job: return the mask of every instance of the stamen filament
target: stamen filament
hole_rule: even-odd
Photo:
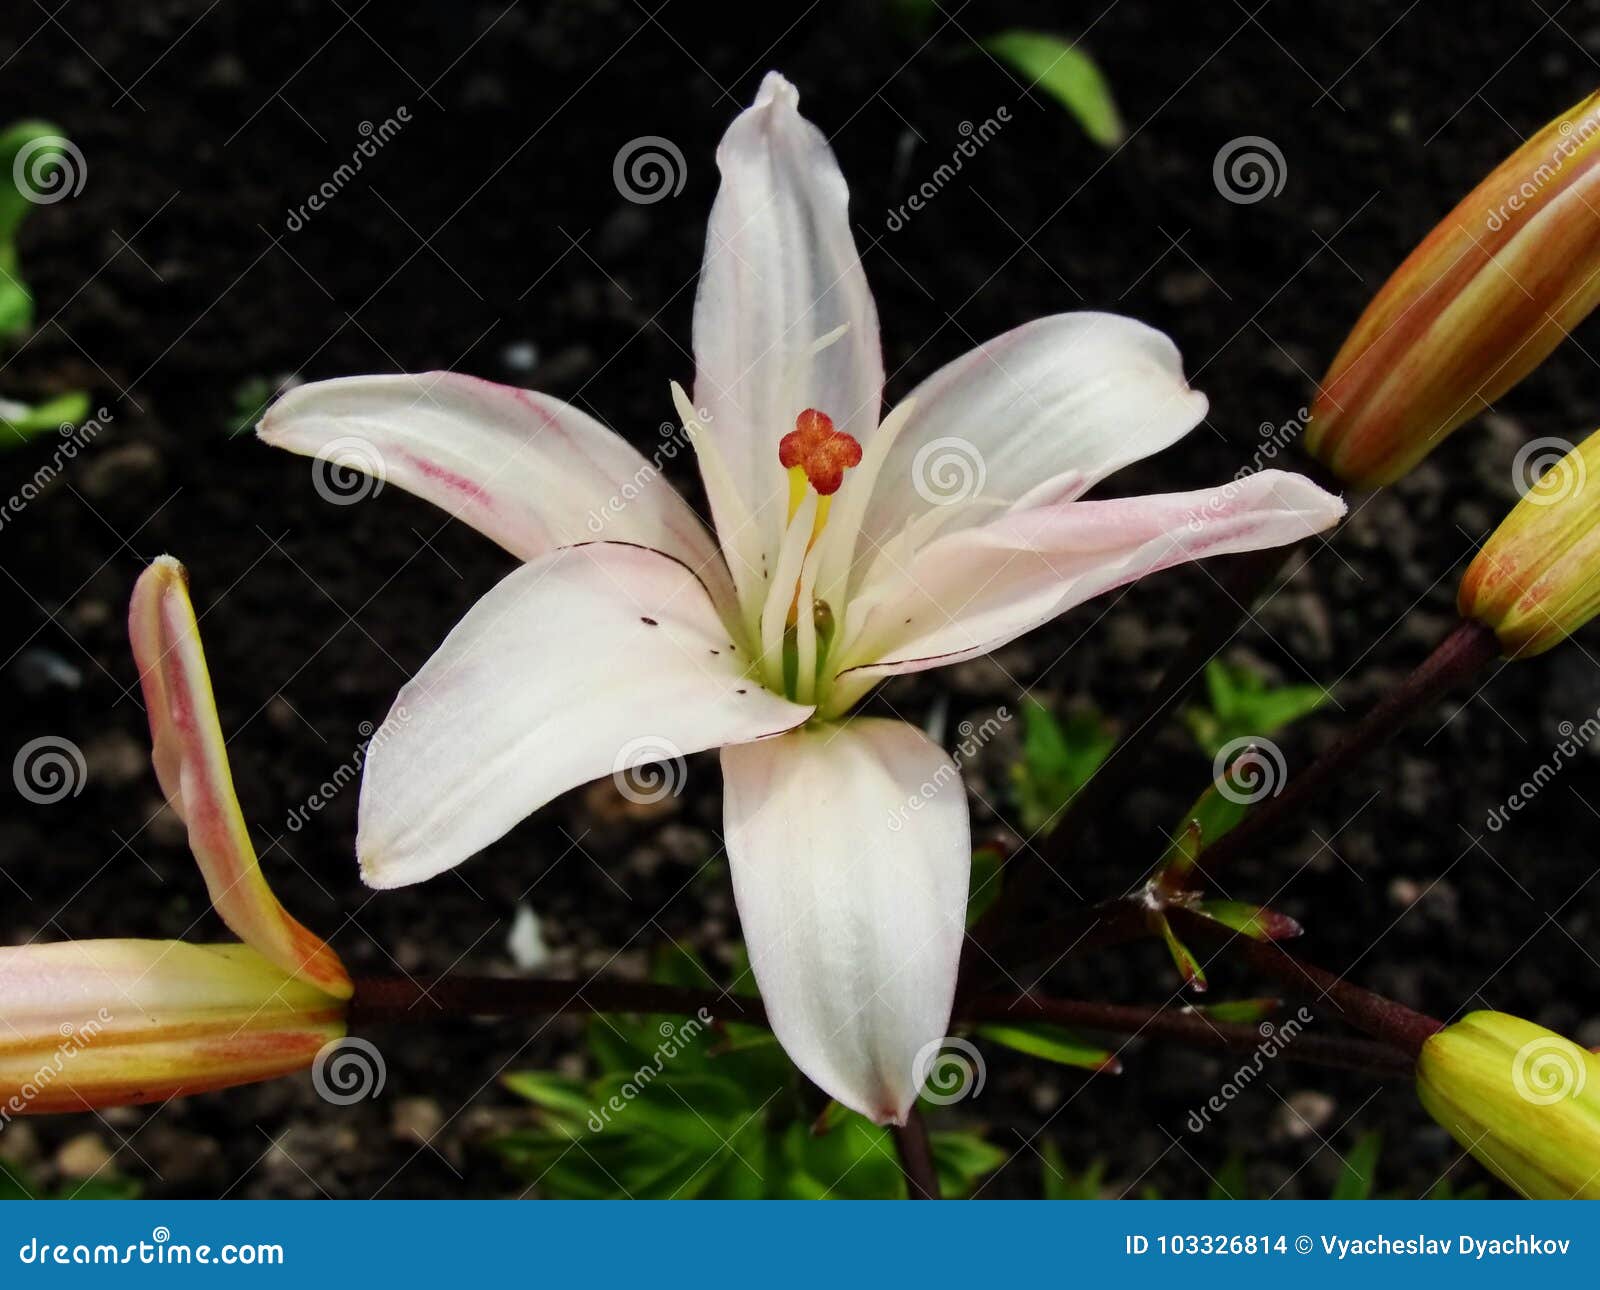
[[[780,546],[776,565],[762,608],[760,618],[761,665],[763,674],[770,687],[783,692],[783,644],[791,608],[795,602],[796,590],[815,524],[818,499],[815,493],[808,492],[786,529]]]

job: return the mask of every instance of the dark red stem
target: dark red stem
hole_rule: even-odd
[[[715,1019],[765,1024],[765,1012],[759,997],[728,994],[716,989],[699,989],[600,979],[585,981],[542,978],[483,977],[462,975],[426,980],[410,978],[358,978],[346,1015],[352,1025],[377,1022],[429,1022],[452,1017],[520,1017],[568,1013],[618,1012],[695,1014],[705,1009]]]
[[[1280,548],[1243,554],[1230,562],[1180,653],[1168,665],[1156,687],[1099,768],[1068,805],[1053,829],[1037,848],[1025,848],[1010,861],[1003,890],[973,933],[979,945],[987,944],[1037,902],[1045,875],[1057,866],[1067,864],[1145,766],[1144,753],[1172,710],[1188,695],[1203,674],[1207,663],[1225,648],[1256,601],[1296,548]]]
[[[346,1013],[351,1024],[436,1022],[454,1017],[515,1018],[564,1013],[616,1012],[698,1014],[703,1010],[710,1018],[764,1025],[765,1016],[758,999],[716,991],[631,982],[455,976],[428,981],[399,978],[359,978]],[[1216,1022],[1202,1015],[1173,1008],[1110,1004],[1029,995],[976,994],[958,1001],[955,1019],[968,1022],[1046,1020],[1123,1035],[1138,1036],[1212,1048],[1251,1049],[1262,1039],[1255,1026]],[[1409,1063],[1398,1049],[1355,1040],[1305,1036],[1287,1054],[1307,1061],[1392,1077],[1409,1072]]]
[[[1209,875],[1264,841],[1276,831],[1301,819],[1306,806],[1445,693],[1461,685],[1502,653],[1494,631],[1476,620],[1460,620],[1428,658],[1378,704],[1331,749],[1300,774],[1291,778],[1281,794],[1263,803],[1231,831],[1201,851],[1195,865],[1198,872]]]
[[[1169,1040],[1201,1048],[1236,1051],[1256,1049],[1274,1030],[1255,1024],[1216,1021],[1202,1013],[1144,1006],[1091,1003],[1029,995],[1016,998],[980,994],[968,1002],[968,1009],[989,1019],[1017,1021],[1036,1020],[1130,1036]],[[1285,1047],[1282,1055],[1314,1064],[1358,1071],[1384,1078],[1406,1078],[1414,1065],[1404,1051],[1388,1043],[1341,1036],[1299,1034]]]
[[[920,1111],[914,1105],[904,1126],[896,1126],[893,1135],[907,1186],[909,1200],[936,1200],[941,1198],[939,1182],[926,1123]]]
[[[1188,935],[1218,943],[1241,958],[1255,970],[1272,977],[1300,995],[1329,1003],[1343,1021],[1412,1056],[1418,1055],[1427,1039],[1444,1027],[1442,1022],[1352,983],[1343,978],[1288,954],[1278,944],[1256,941],[1183,909],[1168,911],[1174,925]]]

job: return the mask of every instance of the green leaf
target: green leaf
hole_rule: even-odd
[[[903,1177],[890,1132],[852,1112],[836,1129],[824,1135],[814,1135],[801,1123],[790,1124],[783,1140],[784,1155],[791,1168],[789,1184],[797,1198],[872,1199],[901,1198],[905,1193]]]
[[[1375,1189],[1377,1167],[1382,1148],[1382,1136],[1378,1131],[1369,1131],[1361,1136],[1345,1159],[1341,1174],[1332,1191],[1330,1200],[1363,1200],[1371,1198]]]
[[[1064,1065],[1091,1070],[1120,1073],[1121,1066],[1114,1053],[1066,1028],[1042,1023],[1021,1025],[1001,1024],[988,1024],[977,1027],[974,1033],[987,1040],[1026,1054]]]
[[[102,1171],[93,1177],[81,1180],[65,1180],[52,1192],[41,1189],[28,1170],[19,1163],[0,1158],[0,1200],[129,1200],[139,1198],[144,1187],[140,1182],[112,1173]]]
[[[233,392],[233,412],[229,420],[228,427],[230,436],[239,436],[250,432],[260,422],[268,407],[279,394],[281,383],[263,376],[252,376],[240,383]]]
[[[78,426],[89,416],[91,404],[86,392],[76,391],[48,399],[42,403],[31,405],[0,397],[0,448],[16,446],[43,433]]]
[[[1076,45],[1051,34],[1014,29],[983,40],[984,47],[1011,66],[1034,85],[1050,94],[1077,120],[1091,140],[1107,149],[1121,144],[1127,133],[1106,81],[1093,59]]]
[[[142,1195],[143,1187],[138,1181],[118,1176],[101,1173],[95,1177],[76,1184],[63,1184],[56,1199],[81,1201],[102,1200],[136,1200]]]
[[[1227,1158],[1213,1179],[1207,1195],[1208,1200],[1244,1200],[1250,1197],[1246,1163],[1242,1156],[1235,1154]]]
[[[1012,768],[1014,794],[1024,832],[1034,833],[1050,825],[1103,762],[1115,742],[1109,727],[1096,712],[1075,713],[1062,725],[1042,703],[1028,696],[1022,701],[1023,733],[1021,761]]]
[[[1041,1150],[1042,1197],[1046,1200],[1095,1200],[1100,1198],[1104,1183],[1104,1161],[1094,1160],[1082,1171],[1074,1173],[1065,1166],[1059,1148],[1053,1139],[1046,1139]]]
[[[1182,889],[1199,853],[1241,822],[1249,810],[1250,802],[1223,795],[1214,782],[1195,801],[1180,823],[1159,865],[1161,885],[1169,891]]]
[[[660,947],[656,953],[651,974],[652,981],[658,984],[697,989],[714,988],[717,982],[692,947],[673,940]]]
[[[1441,1179],[1424,1195],[1423,1200],[1487,1200],[1489,1193],[1488,1183],[1480,1181],[1457,1189],[1448,1179]]]
[[[968,1196],[982,1179],[1006,1162],[1006,1153],[974,1133],[948,1131],[930,1133],[930,1147],[940,1184],[941,1194],[946,1198],[959,1198]]]
[[[597,1111],[594,1101],[580,1081],[549,1072],[537,1071],[523,1071],[503,1075],[501,1082],[509,1091],[530,1101],[565,1125],[586,1124]]]
[[[1001,853],[993,847],[983,846],[974,851],[969,882],[969,899],[966,916],[966,926],[970,928],[985,914],[999,896],[1003,879],[1003,862]]]
[[[750,1115],[752,1108],[745,1090],[730,1081],[691,1075],[661,1074],[650,1076],[647,1070],[628,1076],[609,1075],[596,1081],[591,1092],[603,1118],[609,1115],[609,1125],[635,1133],[649,1132],[677,1144],[711,1154],[722,1148],[733,1129]]]
[[[889,7],[896,21],[910,34],[919,34],[941,13],[935,0],[889,0]]]
[[[1283,1007],[1283,1000],[1275,997],[1259,997],[1247,999],[1217,1002],[1213,1004],[1187,1007],[1185,1011],[1203,1015],[1217,1022],[1230,1023],[1255,1023],[1274,1015]]]
[[[768,1195],[776,1148],[771,1141],[765,1124],[758,1118],[749,1123],[732,1138],[723,1156],[724,1162],[715,1176],[711,1178],[701,1194],[707,1198],[724,1199],[761,1199]]]
[[[0,1200],[31,1200],[37,1198],[37,1189],[28,1171],[20,1163],[0,1158]]]
[[[638,1041],[644,1037],[644,1032],[639,1026],[622,1018],[596,1013],[589,1020],[585,1028],[586,1042],[600,1069],[607,1072],[633,1071],[654,1060],[652,1047],[641,1047]]]
[[[1217,899],[1209,899],[1196,902],[1189,906],[1194,912],[1259,941],[1275,941],[1293,938],[1301,934],[1303,930],[1297,921],[1263,906],[1237,901]]]
[[[1203,969],[1196,956],[1177,936],[1166,916],[1162,914],[1156,917],[1166,947],[1185,984],[1195,992],[1204,992],[1209,986]]]
[[[1191,707],[1182,714],[1185,723],[1206,754],[1215,758],[1230,742],[1251,738],[1268,738],[1295,721],[1321,708],[1331,696],[1329,692],[1317,685],[1270,686],[1264,677],[1248,667],[1235,667],[1215,658],[1207,665],[1206,678],[1209,707]]]
[[[63,177],[70,184],[81,171],[58,127],[42,121],[22,121],[0,132],[0,338],[15,339],[33,327],[34,301],[20,274],[15,237],[26,217],[40,205],[17,184],[18,160],[23,173],[42,181],[38,190],[52,193],[49,184]]]

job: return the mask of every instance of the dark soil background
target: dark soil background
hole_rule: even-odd
[[[60,123],[88,162],[83,193],[32,215],[21,248],[41,326],[0,368],[0,394],[19,397],[89,387],[112,422],[0,536],[2,757],[43,733],[78,743],[90,768],[81,794],[50,806],[8,795],[0,832],[0,941],[100,936],[220,937],[179,831],[158,800],[122,615],[142,562],[169,551],[189,564],[239,788],[273,884],[358,972],[513,971],[506,938],[519,900],[538,910],[557,972],[643,973],[652,946],[680,936],[720,964],[739,931],[718,849],[719,779],[712,758],[693,759],[685,794],[642,813],[605,785],[567,795],[454,875],[380,897],[360,886],[353,861],[354,785],[291,833],[287,817],[342,765],[460,614],[513,565],[504,552],[394,488],[352,507],[323,502],[306,463],[230,430],[248,382],[449,367],[571,398],[648,450],[672,413],[666,383],[690,378],[689,319],[720,134],[771,66],[785,71],[840,155],[882,321],[892,398],[976,342],[1040,314],[1087,307],[1130,313],[1170,332],[1213,410],[1185,445],[1116,479],[1117,490],[1190,487],[1231,477],[1271,427],[1293,420],[1365,300],[1415,241],[1519,138],[1589,92],[1600,75],[1600,2],[1510,3],[960,4],[913,32],[888,4],[470,3],[419,5],[74,1],[12,10],[0,35],[0,121],[42,116]],[[1433,711],[1318,810],[1303,836],[1236,872],[1232,887],[1303,920],[1307,957],[1442,1016],[1493,1005],[1600,1044],[1600,933],[1593,915],[1596,762],[1585,753],[1498,834],[1484,819],[1600,702],[1592,634]],[[111,1164],[157,1195],[483,1196],[520,1193],[482,1143],[527,1114],[493,1079],[504,1067],[573,1067],[576,1022],[376,1033],[389,1070],[382,1096],[346,1110],[323,1104],[305,1078],[146,1109],[11,1125],[0,1152],[50,1178]],[[1360,1130],[1385,1131],[1379,1187],[1407,1195],[1484,1176],[1418,1110],[1411,1090],[1281,1062],[1198,1136],[1183,1124],[1237,1063],[1141,1043],[1120,1078],[1090,1077],[995,1052],[983,1096],[943,1112],[1015,1153],[984,1194],[1037,1194],[1041,1127],[1075,1166],[1105,1160],[1109,1190],[1194,1195],[1239,1150],[1259,1194],[1323,1196]],[[1300,766],[1421,656],[1450,623],[1456,574],[1515,496],[1510,459],[1528,437],[1584,434],[1600,414],[1593,321],[1533,377],[1397,487],[1369,502],[1238,634],[1230,657],[1332,688],[1336,702],[1281,742]],[[947,698],[949,726],[1016,705],[1025,686],[1060,710],[1085,702],[1127,719],[1190,623],[1207,575],[1186,570],[1080,611],[991,659],[896,682],[883,700],[918,720]],[[1013,25],[1081,34],[1112,84],[1133,136],[1109,156],[975,42]],[[1079,857],[1071,884],[1092,900],[1131,883],[1210,769],[1176,726],[1126,807],[1123,835]],[[1125,951],[1095,957],[1050,983],[1065,993],[1165,1001],[1175,982],[1157,954]],[[1250,206],[1224,201],[1211,177],[1217,150],[1243,135],[1267,136],[1287,161],[1282,192]],[[688,163],[682,192],[646,206],[618,195],[612,158],[641,134],[671,139]],[[926,209],[890,233],[888,215],[1000,106],[1012,119]],[[402,105],[412,119],[324,210],[290,232],[289,215]],[[1011,728],[969,767],[979,834],[1005,836]],[[14,494],[54,451],[50,438],[0,458],[0,492]],[[1218,968],[1215,996],[1262,989]]]

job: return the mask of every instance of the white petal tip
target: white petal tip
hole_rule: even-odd
[[[1305,516],[1313,531],[1321,531],[1339,522],[1346,515],[1348,507],[1342,498],[1325,490],[1304,476],[1285,471],[1264,471],[1262,475],[1270,475],[1273,479],[1273,489],[1285,507],[1299,512]]]
[[[774,70],[767,73],[763,79],[754,104],[756,109],[776,105],[791,109],[797,109],[799,100],[798,90],[784,75]]]
[[[358,842],[358,861],[360,876],[364,885],[374,890],[392,890],[409,885],[414,881],[397,873],[394,864],[362,848]]]

